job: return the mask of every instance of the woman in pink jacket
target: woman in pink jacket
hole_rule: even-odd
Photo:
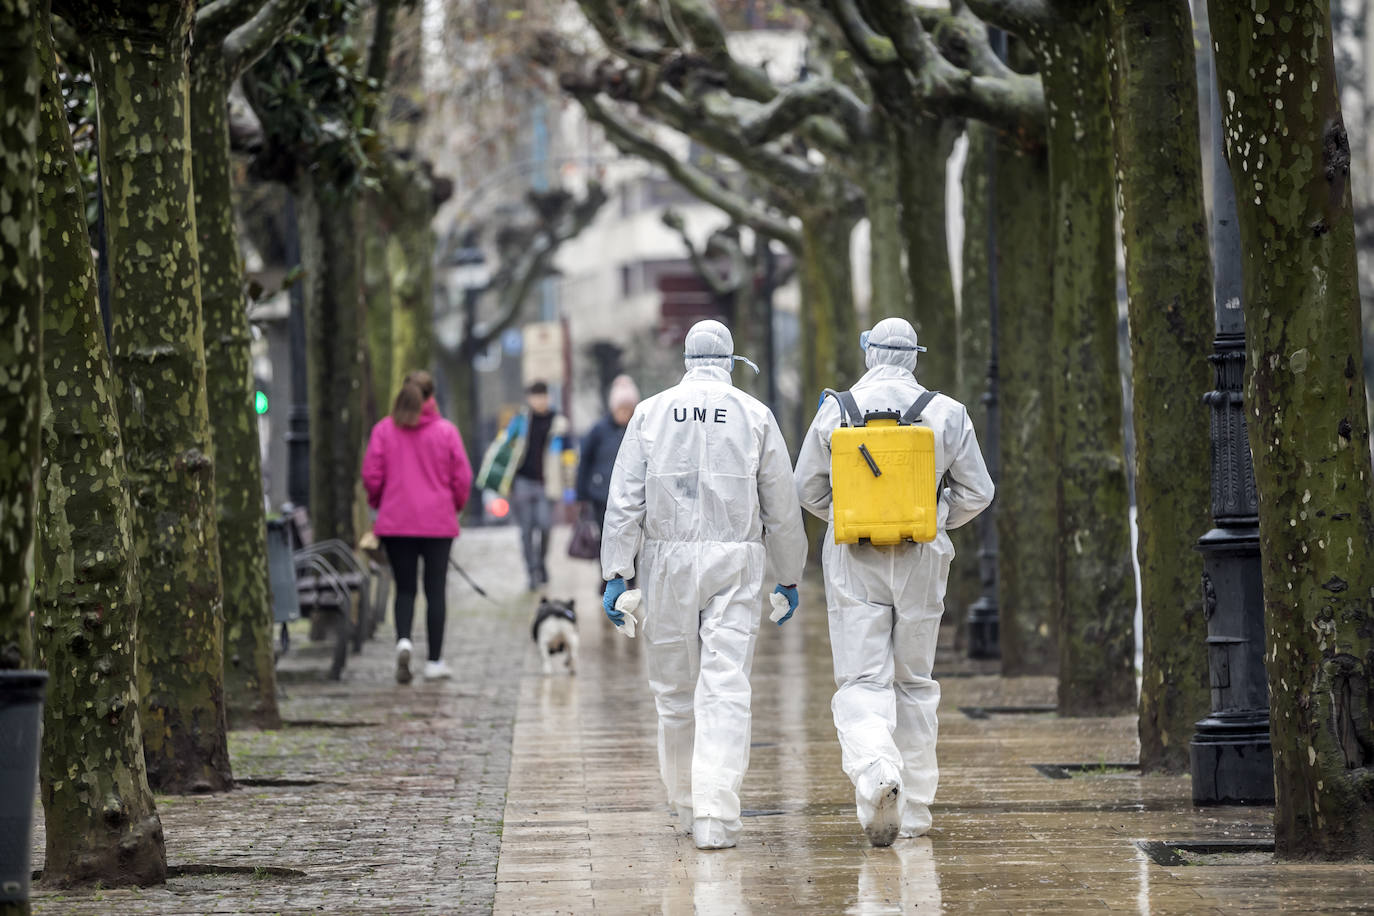
[[[396,680],[402,684],[411,682],[410,660],[413,648],[410,638],[417,586],[417,566],[423,558],[427,617],[428,657],[423,673],[426,679],[450,678],[451,669],[441,660],[446,613],[446,576],[451,545],[459,532],[456,516],[468,500],[473,472],[457,428],[439,415],[433,396],[434,382],[428,372],[416,371],[407,375],[390,414],[373,427],[363,462],[362,475],[370,506],[378,510],[374,530],[386,550],[396,584],[395,621],[398,638]]]

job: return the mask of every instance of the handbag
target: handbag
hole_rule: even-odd
[[[600,529],[590,510],[585,507],[573,528],[568,549],[568,556],[578,559],[597,560],[600,556]]]

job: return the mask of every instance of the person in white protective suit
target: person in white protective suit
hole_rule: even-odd
[[[859,821],[873,845],[888,846],[898,837],[922,836],[932,826],[930,809],[938,782],[936,751],[939,686],[931,675],[953,547],[946,531],[967,523],[991,503],[994,491],[966,407],[950,397],[938,395],[924,408],[920,422],[935,432],[936,479],[943,481],[937,509],[937,534],[933,542],[876,546],[868,542],[835,545],[833,522],[823,545],[823,565],[836,690],[831,707],[842,750],[842,766],[854,785]],[[868,370],[850,390],[861,412],[908,409],[926,389],[916,381],[917,335],[908,321],[887,317],[861,338]],[[839,425],[841,409],[835,398],[826,398],[810,427],[799,455],[795,475],[799,500],[806,511],[831,522],[831,432]]]
[[[772,591],[786,598],[786,620],[796,608],[807,548],[787,447],[769,408],[732,385],[733,341],[729,330],[718,321],[701,321],[691,328],[685,342],[686,373],[680,384],[639,403],[627,427],[612,473],[601,551],[607,616],[620,627],[625,619],[615,606],[628,580],[638,574],[643,600],[647,666],[659,720],[658,745],[661,775],[681,827],[689,827],[699,849],[732,847],[741,829],[739,791],[748,764],[751,726],[750,669],[765,600],[765,574],[771,572],[778,585]]]

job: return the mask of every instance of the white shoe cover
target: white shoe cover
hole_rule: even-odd
[[[890,846],[896,839],[901,827],[901,784],[895,773],[889,772],[890,768],[880,761],[869,768],[861,777],[856,786],[856,801],[861,825],[869,841],[876,847]]]
[[[899,838],[912,838],[924,836],[928,833],[932,823],[932,817],[928,806],[908,800],[904,806],[901,830],[899,834]]]
[[[734,847],[736,843],[735,839],[729,835],[723,822],[718,819],[702,817],[694,819],[692,831],[695,844],[698,849],[718,849]]]

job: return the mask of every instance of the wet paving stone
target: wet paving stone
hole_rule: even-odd
[[[1188,778],[1138,774],[1135,717],[1069,720],[1053,714],[1054,678],[998,678],[996,664],[954,654],[952,628],[942,632],[936,675],[941,679],[940,784],[931,835],[874,850],[859,831],[830,716],[833,683],[820,583],[808,582],[797,618],[784,628],[763,624],[754,671],[751,767],[741,797],[747,815],[738,849],[698,852],[665,804],[657,770],[655,718],[640,643],[614,632],[598,610],[595,565],[564,559],[562,530],[551,547],[552,596],[577,599],[581,645],[579,674],[542,676],[528,633],[534,600],[525,594],[515,530],[465,532],[456,556],[498,600],[481,601],[460,581],[452,582],[448,651],[455,681],[402,687],[394,684],[389,624],[348,664],[342,684],[323,680],[329,656],[306,645],[285,660],[283,715],[293,724],[274,732],[233,732],[230,748],[241,788],[223,795],[159,799],[175,877],[163,888],[35,893],[37,914],[689,914],[1137,913],[1164,916],[1243,912],[1374,913],[1374,867],[1277,863],[1272,860],[1272,808],[1192,807]],[[1152,843],[1170,851],[1164,864],[1150,854]],[[42,862],[41,826],[34,861]],[[961,707],[988,713],[971,719]]]

